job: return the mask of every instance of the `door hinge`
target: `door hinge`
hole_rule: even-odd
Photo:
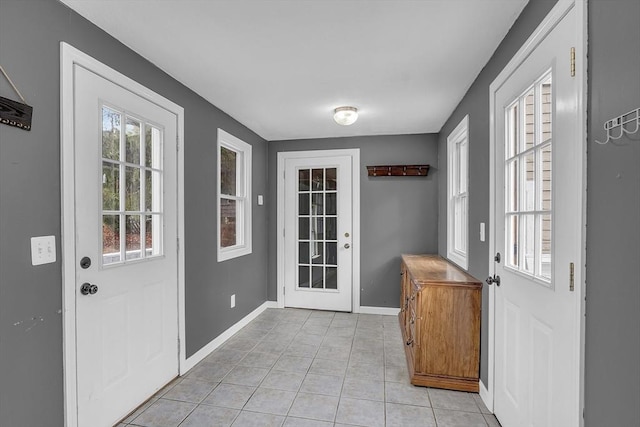
[[[283,295],[287,294],[286,293],[286,287],[283,287]]]
[[[176,151],[179,151],[180,149],[180,141],[178,135],[176,138]]]
[[[179,254],[180,248],[180,240],[178,236],[177,241],[177,251]]]
[[[570,263],[570,283],[569,290],[573,292],[574,290],[574,262]]]
[[[283,228],[283,237],[285,237],[285,233],[286,229]]]
[[[570,54],[570,73],[571,77],[575,77],[576,64],[575,61],[575,47],[571,47]]]

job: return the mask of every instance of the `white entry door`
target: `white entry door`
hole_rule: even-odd
[[[320,156],[316,157],[288,158],[284,160],[284,278],[285,284],[284,305],[290,307],[343,311],[352,311],[353,230],[352,197],[352,157],[348,155],[336,156]]]
[[[178,375],[177,230],[176,136],[177,132],[176,115],[78,65],[74,65],[75,180],[76,300],[77,413],[79,426],[111,426],[172,379]]]
[[[501,282],[495,284],[495,413],[503,427],[538,426],[577,427],[579,406],[579,301],[573,287],[572,273],[581,267],[575,263],[580,259],[581,190],[581,172],[578,115],[578,79],[571,76],[570,53],[576,37],[576,12],[572,8],[495,93],[495,220],[495,246],[501,260],[493,264]]]

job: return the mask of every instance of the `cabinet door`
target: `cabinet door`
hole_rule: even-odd
[[[420,370],[435,375],[443,375],[464,378],[472,378],[477,377],[479,345],[478,339],[479,327],[480,293],[463,287],[431,286],[423,290],[421,302],[421,317],[418,328],[423,342],[428,342],[428,346],[420,346],[415,359],[420,362]]]

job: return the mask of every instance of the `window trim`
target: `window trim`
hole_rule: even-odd
[[[464,269],[468,269],[469,239],[469,164],[469,134],[468,129],[469,115],[466,115],[447,138],[447,163],[448,167],[447,182],[447,258],[455,263]],[[466,195],[465,216],[466,220],[462,226],[462,230],[456,230],[455,212],[454,205],[456,188],[453,183],[459,180],[459,169],[457,165],[465,168],[466,183],[465,181]],[[464,165],[460,165],[456,156],[456,146],[459,144],[465,144],[466,148],[466,161]],[[455,247],[455,238],[461,232],[465,242],[466,251],[457,250]]]
[[[218,127],[217,138],[217,198],[216,202],[217,208],[217,261],[220,262],[253,253],[252,251],[252,146],[219,128]],[[241,225],[237,229],[236,245],[224,248],[221,245],[221,200],[223,196],[221,192],[221,157],[220,153],[222,147],[234,151],[239,154],[238,159],[237,181],[238,196],[233,197],[234,200],[242,202],[242,208],[237,211],[238,221]]]

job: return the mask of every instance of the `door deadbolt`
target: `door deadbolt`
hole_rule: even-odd
[[[82,258],[80,262],[80,265],[82,269],[88,269],[91,265],[91,260],[90,258],[85,256],[85,257]]]

